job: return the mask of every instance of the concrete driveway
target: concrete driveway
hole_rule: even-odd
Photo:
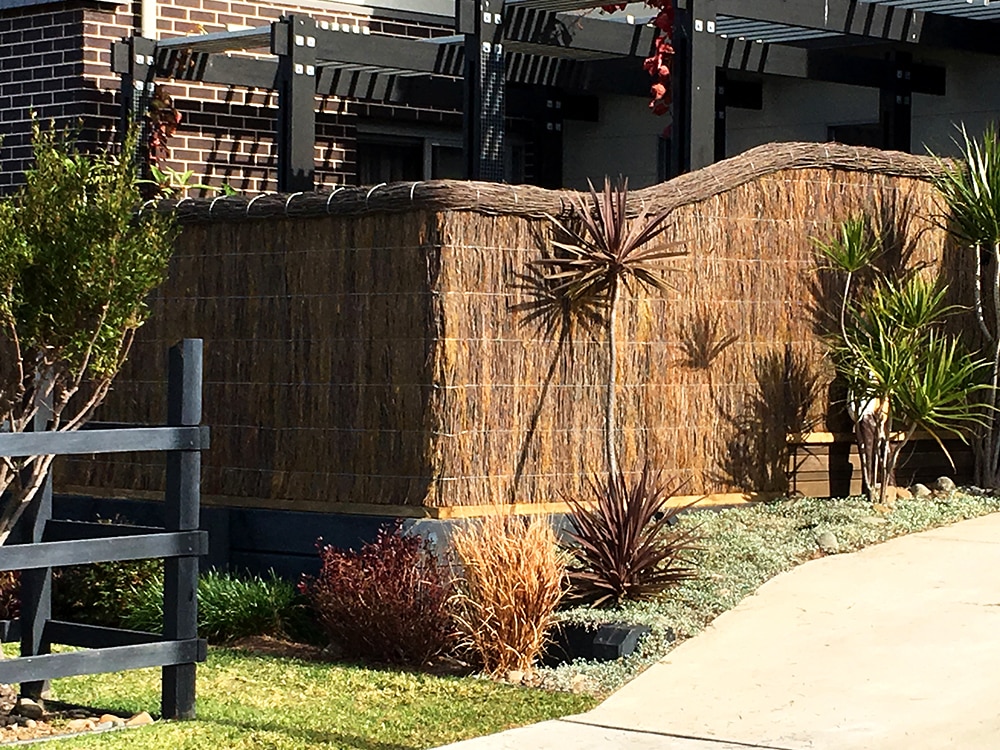
[[[909,750],[1000,748],[1000,513],[899,539],[850,554],[832,556],[804,564],[767,582],[756,594],[716,620],[704,633],[686,642],[589,713],[450,745],[457,750],[612,750],[727,750],[739,748],[859,750],[873,748]]]

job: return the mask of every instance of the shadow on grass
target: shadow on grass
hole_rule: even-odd
[[[202,720],[209,724],[214,724],[229,727],[249,733],[258,732],[270,732],[283,735],[302,743],[302,746],[317,746],[325,744],[342,750],[420,750],[426,743],[404,744],[385,742],[352,734],[311,728],[304,726],[290,726],[286,724],[269,721],[252,722],[235,719],[212,718]]]

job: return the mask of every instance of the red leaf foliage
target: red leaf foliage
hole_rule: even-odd
[[[149,101],[146,117],[149,131],[148,144],[148,159],[150,164],[157,164],[168,157],[167,144],[169,138],[173,136],[182,120],[182,113],[175,108],[172,98],[163,86],[156,85]]]
[[[454,630],[451,611],[452,579],[448,566],[439,561],[419,536],[402,534],[401,524],[381,529],[374,542],[364,544],[359,552],[337,549],[329,545],[320,546],[321,570],[317,578],[305,578],[298,588],[309,600],[324,631],[347,658],[358,658],[381,663],[423,665],[450,645]]]
[[[697,571],[687,555],[695,548],[696,533],[694,529],[676,530],[672,528],[673,519],[690,505],[677,507],[667,504],[680,486],[666,483],[660,474],[644,467],[637,481],[631,483],[621,472],[608,482],[592,484],[595,503],[591,507],[571,498],[568,502],[575,530],[567,535],[576,544],[570,549],[577,561],[569,573],[572,590],[577,596],[598,606],[651,597],[672,585],[695,576]]]

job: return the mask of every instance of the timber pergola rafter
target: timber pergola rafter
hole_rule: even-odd
[[[600,0],[455,0],[453,18],[440,16],[441,2],[410,0],[404,10],[380,9],[380,14],[415,13],[440,19],[442,30],[453,22],[455,34],[420,41],[371,33],[362,20],[350,25],[320,22],[308,16],[292,15],[262,28],[153,41],[135,37],[114,45],[114,70],[122,75],[126,103],[134,117],[142,111],[155,78],[164,78],[278,91],[278,183],[282,192],[313,189],[316,96],[331,96],[398,105],[463,111],[467,175],[473,179],[502,180],[507,84],[525,84],[539,91],[534,117],[546,153],[562,152],[560,92],[593,94],[600,91],[642,94],[650,85],[638,61],[648,54],[657,32],[647,23],[655,12],[641,3],[631,3],[623,13],[603,14]],[[1000,6],[965,0],[676,0],[672,172],[682,172],[709,164],[725,155],[725,119],[727,106],[761,107],[760,83],[766,76],[792,77],[878,88],[885,147],[909,151],[911,98],[913,93],[945,94],[945,68],[913,61],[913,51],[926,47],[999,54]],[[558,169],[549,176],[555,188],[562,174]],[[234,51],[259,54],[230,56]]]

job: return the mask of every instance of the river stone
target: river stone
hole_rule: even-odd
[[[21,697],[18,701],[15,707],[15,713],[27,719],[32,719],[37,720],[43,718],[44,712],[43,706],[39,703],[29,698]]]
[[[919,499],[929,499],[932,495],[931,490],[923,484],[917,483],[910,488],[914,498]]]
[[[936,480],[935,487],[939,492],[950,493],[956,491],[956,484],[950,477],[942,476]]]
[[[152,724],[153,720],[151,716],[148,712],[143,711],[133,716],[125,722],[125,725],[130,728]]]
[[[837,552],[839,549],[839,543],[835,535],[829,531],[824,531],[818,535],[816,540],[818,546],[824,553],[831,554]]]

